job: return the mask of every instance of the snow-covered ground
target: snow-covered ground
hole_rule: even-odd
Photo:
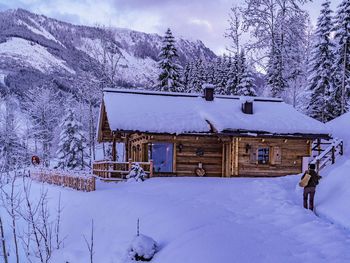
[[[52,262],[88,262],[88,252],[83,236],[89,237],[91,222],[94,218],[95,232],[95,262],[126,262],[127,250],[136,233],[137,218],[140,218],[140,232],[155,239],[160,249],[152,261],[162,263],[194,262],[192,263],[244,262],[350,262],[350,231],[317,216],[311,212],[302,208],[301,190],[296,186],[300,176],[289,176],[291,177],[258,179],[240,178],[225,179],[217,178],[155,178],[142,183],[99,183],[96,192],[85,193],[54,186],[44,186],[49,188],[49,201],[52,213],[55,213],[59,193],[61,192],[63,208],[61,235],[66,236],[64,248],[55,252]],[[42,185],[35,183],[31,192],[39,193]],[[316,208],[321,207],[326,200],[318,200]]]
[[[317,190],[315,203],[316,214],[302,208],[302,189],[297,186],[300,175],[276,178],[154,178],[141,183],[97,183],[97,191],[85,193],[59,187],[32,183],[32,199],[37,197],[43,187],[49,190],[49,203],[51,214],[55,216],[60,192],[63,209],[61,231],[61,237],[65,236],[63,248],[54,252],[51,262],[89,263],[89,255],[84,236],[89,239],[92,218],[94,222],[94,262],[109,263],[120,263],[131,262],[127,258],[128,251],[137,231],[137,219],[140,218],[140,233],[153,238],[157,243],[159,250],[151,261],[161,263],[203,263],[246,262],[296,262],[350,262],[350,209],[348,205],[350,198],[350,151],[346,151],[344,156],[338,160],[336,164],[328,167],[320,173],[323,177]],[[341,118],[329,124],[334,134],[350,142],[350,135],[343,132],[350,123],[350,113],[347,118]],[[4,224],[7,238],[12,237],[8,217]],[[13,246],[10,250],[10,262],[14,262]],[[1,216],[7,215],[0,207]]]
[[[344,145],[345,153],[343,157],[337,160],[335,165],[329,166],[322,172],[323,179],[318,190],[318,203],[319,201],[318,214],[322,217],[327,218],[332,222],[340,224],[345,227],[350,231],[350,209],[349,205],[350,195],[350,112],[349,112],[326,124],[332,132],[334,136],[344,140]]]

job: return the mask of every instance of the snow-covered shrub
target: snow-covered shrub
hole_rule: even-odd
[[[136,236],[135,236],[128,250],[128,255],[131,260],[136,261],[150,261],[153,257],[157,251],[157,243],[150,237],[140,234]]]
[[[134,163],[129,173],[126,177],[129,180],[127,181],[131,180],[140,181],[144,181],[146,177],[146,174],[144,170],[140,165],[139,163]]]

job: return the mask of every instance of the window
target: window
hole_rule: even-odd
[[[153,144],[149,144],[149,159],[153,159],[154,171],[157,172],[172,172],[173,170],[173,144],[169,143],[151,143]]]
[[[258,150],[258,164],[269,164],[269,159],[270,151],[269,147],[259,147]]]

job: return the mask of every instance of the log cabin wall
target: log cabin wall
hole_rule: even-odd
[[[310,152],[312,141],[305,139],[294,139],[264,138],[240,138],[238,144],[239,160],[238,158],[239,168],[239,176],[280,176],[292,174],[302,173],[302,157],[310,156],[311,152]],[[259,147],[262,152],[267,148],[269,149],[268,155],[269,161],[265,164],[259,164],[258,156],[259,154]]]
[[[195,176],[195,170],[201,162],[206,172],[205,176],[214,177],[265,176],[282,176],[290,174],[296,174],[302,172],[302,157],[310,156],[310,148],[313,141],[306,139],[261,138],[251,137],[207,136],[177,135],[179,136],[165,135],[132,134],[130,137],[129,147],[130,157],[133,161],[148,161],[148,145],[151,143],[173,143],[173,172],[164,174],[155,174],[159,176]],[[259,150],[264,151],[267,159],[266,163],[259,163]]]
[[[216,136],[206,136],[200,135],[196,136],[184,135],[175,136],[171,135],[157,135],[133,134],[130,138],[130,142],[129,147],[130,153],[129,157],[134,161],[148,161],[148,144],[153,143],[169,143],[173,144],[173,168],[173,173],[155,174],[159,176],[195,176],[195,170],[198,166],[200,162],[207,173],[205,176],[214,177],[222,177],[223,147],[223,142]]]
[[[97,137],[98,141],[99,142],[112,142],[113,140],[113,134],[110,128],[105,108],[104,102],[102,101],[101,109],[99,119],[100,117],[98,133]]]

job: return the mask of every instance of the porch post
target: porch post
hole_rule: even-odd
[[[113,161],[115,162],[117,158],[116,157],[117,153],[116,155],[116,140],[114,132],[113,134],[112,149],[112,161]]]

